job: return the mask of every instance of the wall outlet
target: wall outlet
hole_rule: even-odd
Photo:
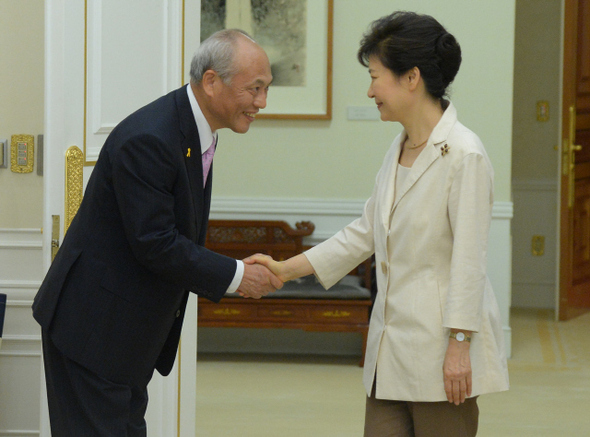
[[[549,120],[549,102],[547,101],[537,101],[536,109],[537,117],[537,121],[542,122],[550,121]]]
[[[533,257],[534,256],[540,256],[544,255],[545,243],[545,236],[539,235],[534,235],[532,238],[532,244],[531,248]]]
[[[22,135],[12,135],[11,140],[11,171],[17,173],[29,173],[33,171],[34,159],[34,135],[20,134]]]

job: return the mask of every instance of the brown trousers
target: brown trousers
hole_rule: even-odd
[[[413,402],[375,399],[375,387],[373,387],[371,396],[367,397],[366,407],[364,437],[473,437],[477,434],[479,410],[477,404],[477,397],[467,399],[463,404],[457,406],[446,401],[442,402]]]

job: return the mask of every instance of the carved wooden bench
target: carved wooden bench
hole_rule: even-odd
[[[207,327],[279,328],[302,329],[308,331],[356,332],[362,333],[363,343],[361,365],[363,365],[367,339],[371,301],[371,260],[369,259],[335,285],[328,290],[324,290],[313,275],[285,283],[283,288],[260,299],[245,299],[236,294],[228,294],[217,304],[199,297],[198,310],[198,326]],[[238,259],[242,259],[255,253],[265,253],[278,260],[284,260],[302,252],[306,248],[303,244],[303,238],[312,234],[315,227],[312,222],[298,222],[294,230],[287,222],[280,221],[209,220],[206,247],[216,252]]]

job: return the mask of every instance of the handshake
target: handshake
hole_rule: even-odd
[[[242,281],[237,291],[242,297],[258,299],[281,288],[286,280],[281,274],[281,263],[273,260],[271,256],[260,254],[255,254],[243,260],[244,264],[244,273]]]
[[[285,282],[313,273],[313,269],[307,258],[304,254],[300,254],[283,262],[274,261],[270,256],[262,254],[255,254],[243,260],[244,264],[244,275],[241,283],[237,290],[242,297],[258,299],[281,288]]]

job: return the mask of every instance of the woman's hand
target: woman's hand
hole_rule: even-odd
[[[265,266],[283,282],[285,282],[312,274],[315,271],[305,255],[301,253],[285,261],[278,262],[274,260],[270,256],[262,254],[255,254],[243,260],[244,263],[249,264],[258,263]]]
[[[460,342],[453,338],[449,338],[449,344],[446,353],[443,366],[444,382],[444,386],[448,401],[457,405],[463,403],[467,397],[471,397],[472,387],[472,372],[469,352],[471,344],[467,341]]]
[[[266,267],[282,281],[285,282],[287,281],[286,277],[287,269],[285,263],[276,261],[271,257],[267,255],[258,253],[260,254],[255,254],[243,260],[244,263],[249,264],[255,264],[255,263],[263,265]]]

